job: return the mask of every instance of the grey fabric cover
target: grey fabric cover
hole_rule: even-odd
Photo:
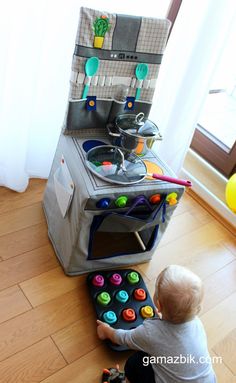
[[[99,98],[113,98],[114,94],[114,81],[108,81],[108,78],[121,77],[128,79],[129,91],[129,96],[135,96],[136,85],[135,68],[138,62],[144,62],[149,64],[149,74],[145,84],[143,84],[142,96],[141,100],[151,102],[155,88],[155,84],[151,88],[147,81],[152,79],[154,84],[158,75],[160,67],[160,59],[159,64],[154,63],[153,56],[161,57],[165,48],[169,30],[171,23],[166,19],[162,19],[113,14],[105,11],[91,9],[82,7],[80,11],[79,23],[76,40],[76,47],[82,47],[85,49],[92,49],[92,56],[99,56],[100,62],[97,85],[92,85],[88,95],[95,95]],[[71,78],[71,85],[70,98],[80,99],[84,85],[80,81],[84,73],[84,67],[88,54],[80,54],[76,48],[73,58],[72,71],[78,74]],[[103,46],[99,49],[93,47],[94,36],[93,25],[96,18],[103,15],[108,18],[112,28],[105,34]],[[130,58],[119,59],[119,53],[123,53]],[[109,54],[103,61],[101,54]],[[113,54],[112,58],[109,53]],[[103,83],[103,76],[105,78]]]
[[[134,113],[142,112],[148,117],[151,106],[157,78],[171,23],[166,19],[161,19],[112,14],[107,12],[81,7],[75,49],[73,57],[70,84],[68,112],[69,116],[66,116],[63,128],[64,134],[77,134],[79,128],[86,128],[90,123],[90,117],[94,118],[98,115],[98,125],[102,121],[104,126],[108,121],[108,111],[111,109],[113,100],[117,91],[117,85],[123,85],[127,90],[128,97],[135,97],[137,87],[141,88],[140,102],[136,101],[135,106]],[[91,78],[88,95],[97,97],[97,111],[90,114],[87,120],[85,116],[87,112],[85,105],[85,100],[81,101],[84,87],[88,80],[85,71],[85,64],[88,58],[94,56],[99,57],[100,63],[97,73]],[[94,37],[93,24],[97,17],[108,17],[111,25],[110,30],[106,32],[103,45],[101,49],[93,47]],[[146,63],[149,69],[148,76],[143,80],[137,80],[135,70],[138,63]],[[81,113],[79,127],[66,123],[70,120],[71,104],[74,100],[73,111],[77,110],[76,114]],[[124,106],[119,105],[118,111],[114,104],[111,113],[113,119],[119,113],[124,113]]]
[[[160,193],[164,196],[175,191],[178,195],[179,202],[184,190],[182,186],[159,181],[149,181],[145,180],[138,184],[127,186],[109,184],[91,175],[90,171],[84,167],[83,158],[85,154],[82,149],[83,138],[74,138],[69,136],[61,135],[59,141],[44,196],[43,203],[45,213],[48,225],[48,232],[58,258],[66,274],[70,275],[74,275],[94,270],[113,268],[118,266],[136,264],[150,260],[154,252],[158,255],[156,248],[170,220],[176,205],[172,206],[166,205],[165,220],[163,223],[163,210],[158,212],[154,222],[149,225],[154,229],[158,225],[158,234],[152,248],[149,250],[126,255],[124,250],[124,255],[113,256],[102,259],[88,259],[89,244],[91,226],[95,216],[100,216],[105,212],[100,209],[96,208],[96,203],[101,197],[108,196],[113,200],[122,195],[128,195],[130,200],[140,195],[144,194],[148,197],[156,193]],[[59,208],[55,192],[54,175],[60,165],[62,156],[64,157],[73,180],[75,190],[73,198],[67,214],[64,219]],[[139,226],[136,219],[133,228],[125,224],[126,219],[118,214],[125,214],[128,208],[121,209],[112,207],[111,210],[106,210],[105,213],[112,212],[111,217],[101,230],[122,231],[129,231],[142,230],[143,226]],[[173,172],[158,158],[156,159],[166,174],[173,176]],[[92,138],[97,138],[106,140],[106,136],[100,131],[96,131],[90,132]],[[113,222],[112,215],[118,213]],[[83,131],[88,138],[89,131]],[[144,230],[144,237],[148,233]],[[149,229],[148,225],[143,229]]]
[[[183,187],[165,182],[145,180],[138,184],[126,186],[109,184],[94,176],[84,165],[85,155],[82,143],[88,138],[100,140],[109,143],[106,131],[106,124],[112,122],[118,114],[124,113],[124,103],[115,101],[114,96],[117,85],[124,84],[128,89],[128,96],[135,96],[137,87],[141,89],[140,101],[136,99],[134,113],[144,112],[147,118],[150,110],[157,77],[170,26],[169,20],[113,14],[81,7],[75,50],[73,57],[68,106],[61,135],[58,144],[44,195],[43,204],[48,226],[48,232],[58,258],[66,274],[74,275],[100,269],[114,268],[117,266],[135,264],[150,260],[168,224],[175,207],[166,204],[165,199],[169,193],[176,192],[179,200],[184,190]],[[109,18],[112,27],[107,32],[101,49],[93,47],[94,36],[93,27],[94,19],[103,15]],[[160,193],[162,197],[160,205],[149,208],[145,207],[132,208],[132,202],[137,196],[144,195],[147,199],[155,193]],[[96,254],[96,239],[103,233],[107,238],[114,234],[115,242],[121,244],[121,250],[103,249],[101,254]],[[93,56],[99,57],[100,63],[98,72],[89,80],[85,75],[85,63],[88,58]],[[87,111],[86,100],[81,100],[84,87],[91,80],[88,95],[96,96],[97,110]],[[136,79],[135,70],[139,62],[148,64],[148,76],[144,81]],[[145,158],[158,163],[166,174],[174,176],[170,169],[150,151]],[[114,201],[121,195],[125,195],[129,198],[127,208],[117,208]],[[97,207],[98,200],[107,196],[112,201],[108,208],[103,210]],[[128,242],[119,240],[124,233],[130,240],[134,238],[135,249],[127,250]]]
[[[128,110],[124,110],[124,103],[110,100],[98,99],[97,104],[96,111],[87,111],[86,106],[86,100],[71,100],[69,101],[63,128],[63,133],[70,135],[80,135],[80,131],[83,129],[88,129],[95,126],[99,129],[103,129],[106,130],[106,126],[109,122],[113,122],[118,114],[132,113]],[[137,114],[141,112],[148,116],[151,108],[151,104],[143,102],[136,101],[135,112],[131,112]]]

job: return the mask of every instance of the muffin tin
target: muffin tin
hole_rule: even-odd
[[[116,329],[123,329],[128,330],[136,327],[143,323],[144,319],[151,318],[156,316],[153,302],[140,273],[132,269],[122,269],[118,270],[98,271],[89,274],[87,278],[87,282],[90,294],[95,308],[96,314],[98,319],[109,324],[112,327]],[[111,349],[118,351],[128,350],[127,346],[122,346],[114,344],[108,341],[108,344]]]

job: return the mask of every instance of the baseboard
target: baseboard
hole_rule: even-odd
[[[221,215],[204,200],[194,191],[192,189],[188,189],[187,192],[189,195],[205,209],[218,221],[229,231],[234,235],[236,234],[235,228],[236,226],[234,225],[233,225]]]
[[[188,193],[202,205],[212,215],[228,229],[232,234],[236,235],[236,215],[227,207],[226,203],[222,201],[204,185],[195,177],[185,169],[182,169],[180,174],[181,178],[185,178],[191,181],[193,185],[191,189],[188,189]]]

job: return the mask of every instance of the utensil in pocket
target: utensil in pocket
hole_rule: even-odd
[[[86,61],[85,66],[85,73],[89,81],[90,81],[92,77],[95,75],[98,70],[100,61],[99,60],[97,57],[91,57]],[[89,83],[85,85],[83,90],[82,99],[86,98],[87,96],[90,84],[90,82]]]
[[[145,164],[138,156],[131,152],[111,145],[105,145],[93,148],[87,152],[85,163],[89,170],[99,178],[100,178],[107,182],[117,184],[128,185],[138,183],[145,179],[146,176],[160,180],[182,185],[188,187],[192,186],[190,181],[183,180],[176,178],[154,173],[149,174]]]
[[[144,80],[148,75],[149,70],[148,65],[143,63],[139,63],[136,67],[135,74],[137,79],[140,80]],[[141,91],[142,90],[138,87],[137,86],[136,93],[136,97],[135,95],[136,100],[139,100]]]

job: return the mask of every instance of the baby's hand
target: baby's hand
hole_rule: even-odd
[[[103,340],[107,338],[108,338],[108,332],[110,328],[110,326],[106,323],[103,322],[99,320],[97,320],[97,334],[99,338],[99,339]]]
[[[158,311],[157,307],[154,308],[156,315],[160,318],[158,319],[162,319],[162,313],[159,311]]]

